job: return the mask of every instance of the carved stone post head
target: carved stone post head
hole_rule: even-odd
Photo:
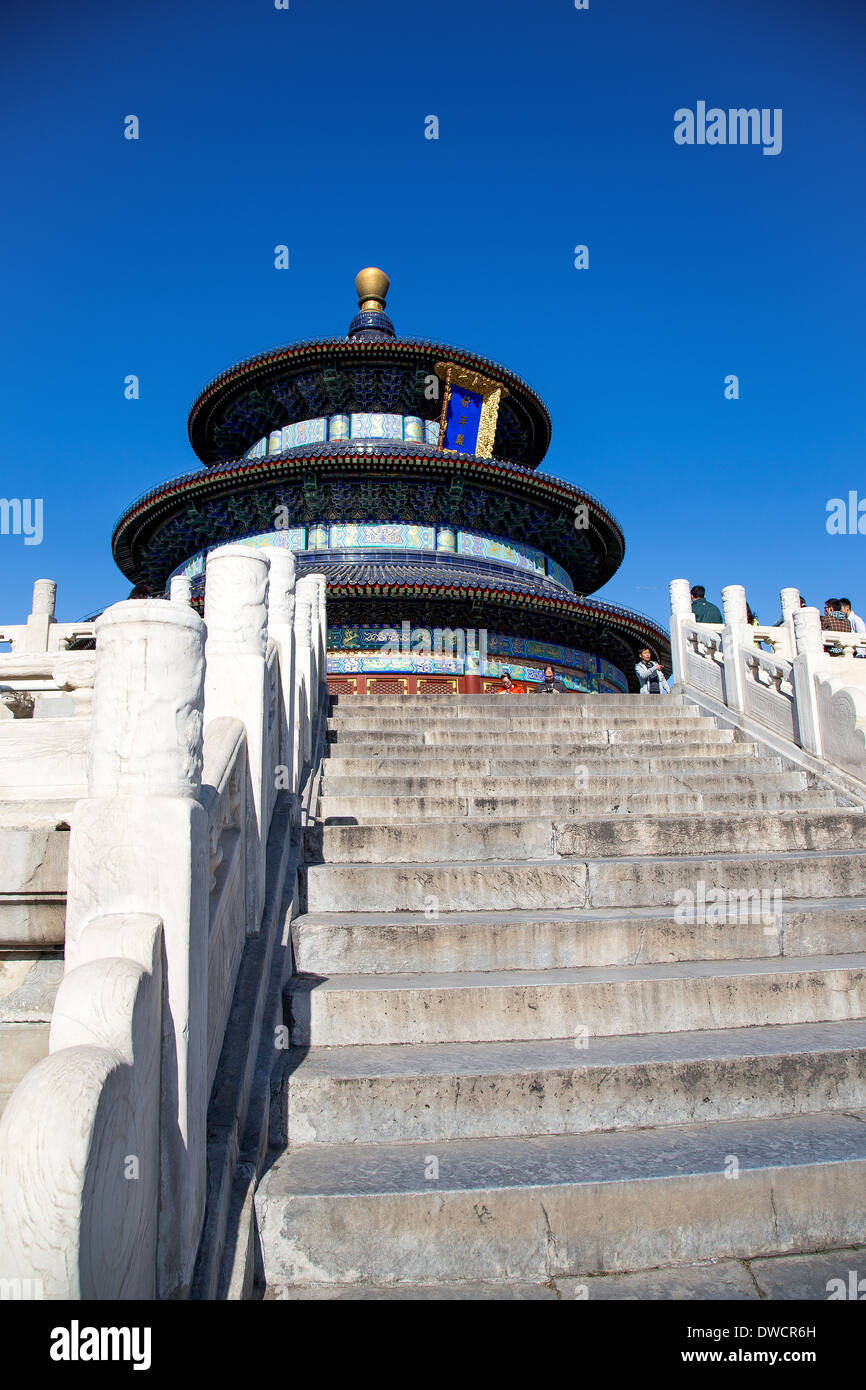
[[[669,588],[671,604],[671,615],[679,618],[688,618],[692,616],[692,608],[689,581],[685,579],[676,579],[670,582]]]
[[[800,608],[794,612],[793,617],[796,650],[798,654],[808,653],[814,656],[820,656],[823,652],[823,644],[821,624],[821,616],[818,609],[814,607]]]
[[[88,756],[88,785],[90,796],[197,796],[201,786],[204,652],[205,625],[192,609],[157,599],[124,601],[111,607],[95,622],[96,653],[91,734]]]
[[[726,626],[747,625],[748,621],[745,588],[741,585],[729,585],[722,589],[723,618]]]
[[[296,579],[296,560],[293,552],[281,547],[267,547],[264,552],[270,563],[269,578],[269,627],[291,624],[293,620],[295,583]]]
[[[207,556],[204,618],[207,631],[208,652],[265,655],[267,638],[268,594],[268,559],[264,554],[250,547],[241,545],[228,545],[211,551]]]
[[[56,582],[48,579],[37,579],[34,583],[32,601],[32,615],[46,615],[53,619],[55,614],[56,594],[57,587]]]
[[[188,577],[181,575],[176,575],[170,581],[170,601],[189,606],[191,599],[191,581]]]
[[[780,590],[780,597],[782,617],[785,622],[792,619],[794,614],[799,611],[801,606],[799,589],[788,587]]]
[[[313,611],[318,599],[317,586],[314,579],[306,577],[297,582],[295,590],[295,602],[294,627],[296,644],[302,647],[311,647],[313,638]]]

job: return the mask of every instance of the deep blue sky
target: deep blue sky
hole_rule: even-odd
[[[811,602],[843,592],[866,612],[866,537],[826,534],[826,500],[866,487],[864,463],[864,227],[866,223],[866,12],[860,0],[730,0],[724,5],[667,0],[593,0],[583,13],[569,0],[443,0],[438,6],[381,0],[293,0],[287,12],[267,0],[150,0],[145,4],[5,0],[0,21],[0,90],[5,192],[0,238],[4,319],[1,495],[45,498],[43,545],[0,536],[1,622],[22,620],[34,577],[58,580],[58,616],[72,619],[128,595],[129,585],[110,558],[110,528],[126,504],[157,481],[197,466],[186,438],[186,411],[202,385],[231,362],[285,341],[344,332],[355,308],[354,273],[372,262],[390,274],[389,311],[399,332],[461,344],[509,365],[538,391],[553,414],[553,441],[544,467],[598,495],[626,530],[626,562],[601,593],[667,622],[667,580],[683,575],[717,597],[723,583],[742,582],[762,620],[776,619],[780,585],[798,584]],[[707,105],[783,108],[783,152],[770,158],[757,147],[677,147],[673,139],[675,109]],[[289,244],[291,270],[273,269],[275,244]],[[574,270],[572,247],[589,244],[590,270]],[[141,140],[123,139],[123,117],[140,116]],[[126,374],[141,377],[141,400],[124,400]],[[440,116],[440,141],[424,140],[425,115]],[[724,400],[724,376],[739,375],[740,400]]]

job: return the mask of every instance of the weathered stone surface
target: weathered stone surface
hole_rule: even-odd
[[[279,1094],[283,1143],[306,1144],[448,1139],[560,1134],[813,1112],[866,1106],[866,1020],[839,1024],[810,1024],[612,1037],[579,1037],[547,1041],[388,1046],[379,1044],[288,1051],[284,1066],[285,1078]]]
[[[746,1027],[754,1023],[772,1024],[854,1019],[866,1017],[866,964],[860,956],[798,959],[691,961],[620,968],[439,974],[433,975],[337,976],[324,980],[296,976],[288,996],[293,1045],[345,1046],[369,1040],[370,1018],[375,1018],[378,1041],[400,1043],[427,1043],[568,1038],[625,1035],[647,1032]]]
[[[52,815],[47,822],[41,813],[21,816],[8,812],[0,829],[0,949],[33,950],[62,945],[64,938],[68,856],[70,839],[68,823],[63,820],[55,822]]]
[[[273,1165],[260,1186],[257,1203],[266,1278],[277,1283],[417,1283],[459,1279],[532,1281],[567,1275],[602,1273],[857,1243],[862,1227],[862,1187],[866,1172],[866,1126],[861,1115],[825,1115],[576,1136],[389,1144],[307,1145]],[[725,1177],[736,1158],[738,1179]],[[430,1158],[436,1158],[438,1177],[432,1181]]]
[[[726,1260],[702,1264],[682,1265],[611,1275],[562,1276],[531,1284],[469,1282],[386,1286],[357,1285],[269,1286],[265,1299],[297,1301],[550,1301],[711,1301],[799,1300],[826,1301],[829,1296],[827,1285],[841,1278],[850,1286],[851,1272],[866,1269],[866,1247],[861,1246],[823,1254],[802,1254],[754,1261]],[[841,1297],[837,1284],[830,1289]]]
[[[615,1275],[591,1275],[574,1278],[560,1278],[555,1281],[555,1287],[562,1300],[612,1301],[751,1301],[759,1299],[759,1293],[746,1265],[740,1261],[723,1260],[712,1264],[680,1266]]]
[[[809,1280],[781,1269],[790,1252],[836,1249],[862,1239],[862,1190],[866,1156],[866,823],[862,804],[683,705],[681,698],[587,697],[516,708],[484,696],[420,702],[395,698],[335,702],[317,824],[306,835],[305,912],[292,926],[297,974],[285,993],[291,1043],[273,1078],[271,1138],[282,1146],[255,1197],[269,1297],[292,1299],[750,1299],[768,1295],[751,1269],[768,1264],[782,1299]]]
[[[39,803],[63,798],[72,802],[86,793],[87,749],[90,727],[86,719],[70,718],[35,718],[31,720],[9,720],[0,722],[0,799],[24,803],[18,814],[31,814],[39,811]]]
[[[834,1301],[863,1300],[866,1292],[866,1245],[861,1244],[850,1248],[819,1253],[751,1260],[749,1269],[764,1298],[775,1300],[797,1300]]]

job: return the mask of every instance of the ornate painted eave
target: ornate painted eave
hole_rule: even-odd
[[[335,519],[365,519],[364,507],[380,502],[385,512],[397,505],[393,495],[405,479],[407,517],[424,522],[418,508],[426,504],[433,520],[443,521],[450,512],[457,524],[474,525],[482,513],[492,531],[497,514],[508,534],[533,542],[533,527],[545,549],[570,573],[578,591],[591,592],[605,583],[618,568],[624,552],[624,536],[617,522],[595,498],[568,483],[511,463],[448,452],[420,444],[333,443],[305,445],[282,456],[257,460],[240,459],[171,479],[148,491],[125,511],[114,528],[113,553],[118,566],[131,581],[161,589],[171,571],[200,547],[233,537],[272,529],[277,506],[289,507],[289,524]],[[575,528],[575,516],[581,506],[586,506],[588,527]],[[339,505],[333,505],[332,487],[339,489]]]
[[[530,468],[537,467],[550,445],[551,425],[548,410],[532,388],[502,365],[470,351],[437,342],[412,338],[372,340],[345,337],[302,341],[252,356],[222,372],[203,389],[191,407],[188,423],[190,445],[207,466],[244,452],[268,431],[306,416],[367,409],[388,410],[438,419],[439,403],[425,396],[425,381],[435,375],[435,364],[444,359],[482,373],[501,384],[508,392],[497,433],[497,449]],[[381,368],[375,405],[360,399],[352,373],[365,368]]]
[[[379,582],[364,582],[345,576],[328,574],[328,593],[335,599],[365,597],[458,599],[498,604],[511,608],[535,609],[540,613],[555,614],[564,618],[603,624],[632,639],[651,641],[653,647],[668,657],[670,646],[669,634],[652,620],[631,610],[597,600],[540,593],[534,590],[529,583],[498,581],[473,582],[459,578],[436,582],[432,579],[413,581],[390,581],[384,575]],[[327,573],[327,566],[318,566],[321,571]]]

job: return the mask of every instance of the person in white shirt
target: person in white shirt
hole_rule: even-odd
[[[850,599],[846,598],[840,598],[839,602],[842,613],[849,621],[852,632],[860,634],[866,634],[866,622],[858,615],[852,611],[851,606]],[[862,658],[866,657],[866,649],[861,648],[853,654],[857,657]]]
[[[635,666],[635,671],[639,681],[641,695],[654,693],[661,694],[670,693],[670,688],[660,665],[652,660],[650,650],[645,648],[640,653],[640,660]]]

